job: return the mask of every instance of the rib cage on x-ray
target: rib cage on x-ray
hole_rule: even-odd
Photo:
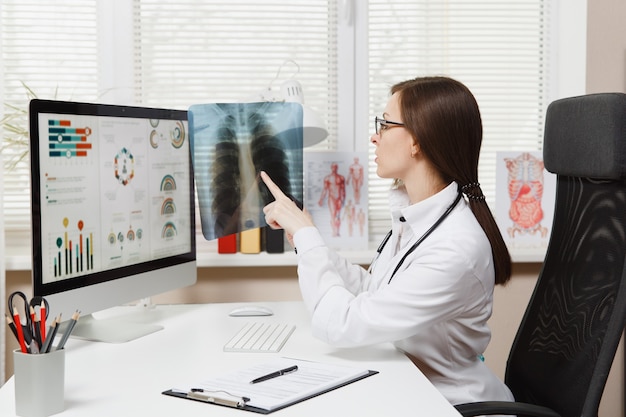
[[[217,236],[224,236],[259,225],[258,218],[264,205],[272,201],[273,197],[258,177],[260,171],[264,170],[285,193],[290,194],[289,167],[288,158],[282,143],[276,136],[276,133],[263,115],[259,113],[246,114],[240,111],[237,120],[232,114],[225,117],[217,131],[217,140],[215,146],[215,156],[212,172],[211,190],[213,195],[213,201],[211,206],[212,214],[215,220],[215,231]],[[257,186],[247,187],[252,184]]]

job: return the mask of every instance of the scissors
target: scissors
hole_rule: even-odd
[[[49,315],[50,310],[49,305],[46,299],[38,296],[33,298],[29,301],[25,294],[20,291],[14,291],[9,295],[8,302],[8,309],[12,318],[18,313],[20,318],[20,323],[14,323],[16,326],[21,325],[23,330],[25,340],[27,344],[30,344],[35,333],[33,318],[30,312],[31,308],[40,307],[43,303],[45,310],[45,316],[40,319],[45,322]],[[21,304],[23,310],[22,314],[19,310],[18,304]],[[16,297],[20,298],[22,302],[15,302]],[[21,320],[25,320],[26,324],[22,324]]]

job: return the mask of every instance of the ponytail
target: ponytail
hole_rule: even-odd
[[[398,83],[391,88],[392,93],[400,93],[401,112],[405,126],[446,183],[454,181],[460,186],[460,190],[465,196],[473,213],[486,235],[491,245],[495,272],[495,284],[504,284],[511,278],[511,259],[506,245],[494,218],[486,202],[478,180],[478,163],[483,134],[481,117],[477,102],[468,88],[456,80],[445,77],[424,77]]]

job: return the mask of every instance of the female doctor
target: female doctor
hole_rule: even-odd
[[[482,125],[478,106],[471,92],[461,82],[445,77],[425,77],[398,83],[391,88],[391,95],[382,117],[375,119],[375,133],[370,140],[376,147],[377,175],[395,180],[390,195],[392,229],[380,246],[377,257],[368,270],[350,263],[328,247],[307,213],[302,211],[262,172],[261,177],[276,200],[264,207],[265,218],[270,227],[283,229],[297,253],[299,283],[304,301],[311,314],[314,335],[334,346],[353,347],[390,341],[408,356],[452,404],[490,400],[514,400],[511,392],[488,368],[480,358],[491,338],[487,323],[492,311],[494,284],[503,284],[510,278],[511,266],[510,257],[478,182],[478,162],[482,136]]]

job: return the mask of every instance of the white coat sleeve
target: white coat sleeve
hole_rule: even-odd
[[[333,250],[327,247],[318,229],[314,227],[308,227],[298,231],[294,236],[294,243],[296,247],[298,256],[298,275],[305,286],[318,286],[313,292],[323,295],[331,286],[339,286],[349,293],[355,295],[359,293],[369,278],[367,271],[359,265],[355,265],[340,256]],[[319,299],[307,296],[304,300],[310,312],[313,312]],[[311,278],[321,276],[323,279],[317,280]],[[312,263],[316,267],[311,267]]]
[[[475,274],[475,266],[471,259],[490,259],[490,254],[468,253],[466,243],[446,241],[428,243],[409,256],[389,285],[386,279],[380,288],[370,291],[355,293],[353,288],[349,289],[342,277],[346,266],[329,256],[327,248],[322,244],[307,246],[304,253],[300,253],[298,270],[301,290],[304,301],[312,312],[312,326],[314,335],[332,345],[344,347],[395,341],[409,337],[452,318],[457,319],[467,313],[469,319],[474,319],[474,314],[491,314],[483,308],[490,302],[491,292],[483,286]]]

